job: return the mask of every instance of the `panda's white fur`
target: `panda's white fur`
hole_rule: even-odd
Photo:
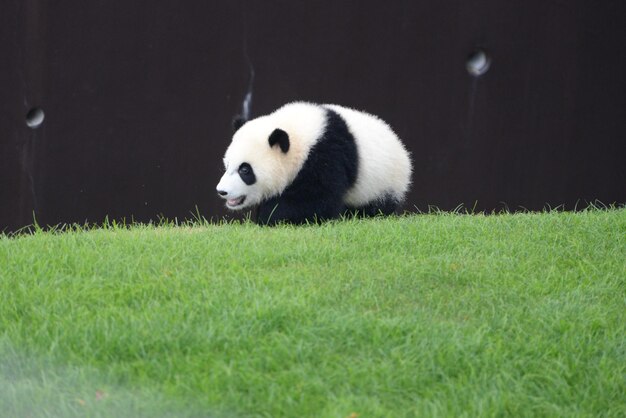
[[[260,204],[281,195],[294,182],[316,145],[326,135],[329,122],[329,112],[335,112],[343,120],[356,145],[356,180],[341,194],[342,205],[347,208],[357,208],[370,205],[378,200],[391,199],[398,203],[403,201],[411,182],[412,165],[409,154],[395,133],[384,121],[368,113],[336,105],[321,105],[305,102],[294,102],[285,105],[272,113],[249,121],[236,131],[224,157],[225,172],[217,186],[218,191],[226,201],[227,208],[238,210]],[[280,147],[268,145],[268,139],[277,128],[288,134],[288,152],[283,152]],[[254,174],[254,183],[247,185],[239,171],[242,163],[249,163]],[[325,169],[322,165],[314,170]],[[324,161],[325,166],[333,161]]]
[[[236,131],[223,159],[226,171],[216,189],[228,191],[228,196],[236,197],[247,196],[243,205],[233,206],[227,202],[227,207],[234,209],[242,209],[255,205],[268,198],[279,194],[292,182],[304,163],[311,148],[321,136],[325,127],[325,111],[321,107],[302,102],[296,102],[282,107],[271,114],[259,117],[249,121]],[[290,148],[288,153],[283,155],[274,148],[268,146],[267,140],[271,133],[278,127],[289,133],[290,139]],[[247,162],[252,166],[259,181],[252,186],[246,185],[237,173],[238,167],[243,162]]]

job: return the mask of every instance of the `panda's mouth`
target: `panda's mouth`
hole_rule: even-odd
[[[229,208],[235,208],[241,206],[244,202],[246,198],[246,196],[244,195],[237,198],[227,199],[226,203]]]

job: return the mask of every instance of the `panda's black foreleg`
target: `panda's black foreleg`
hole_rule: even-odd
[[[299,224],[312,223],[316,223],[337,218],[345,212],[345,208],[340,198],[337,197],[325,199],[307,200],[293,200],[282,197],[276,197],[263,202],[259,207],[257,213],[257,223],[261,225],[268,225],[272,226],[281,223]]]

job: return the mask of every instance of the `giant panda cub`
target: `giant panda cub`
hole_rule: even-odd
[[[253,119],[235,127],[236,131],[224,157],[225,172],[217,186],[217,192],[225,200],[227,209],[238,210],[258,206],[257,223],[271,225],[282,222],[297,224],[335,219],[344,214],[356,213],[367,216],[392,214],[403,200],[411,182],[412,165],[409,154],[397,136],[387,124],[373,115],[336,105],[321,105],[304,102],[288,103],[271,114]]]

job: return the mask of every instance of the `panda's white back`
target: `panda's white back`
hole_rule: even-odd
[[[339,114],[345,121],[356,142],[358,153],[358,171],[356,183],[347,193],[344,200],[348,206],[359,207],[368,204],[373,200],[380,199],[390,195],[399,202],[403,201],[411,182],[412,167],[409,153],[389,125],[379,118],[368,113],[336,105],[323,105]]]

